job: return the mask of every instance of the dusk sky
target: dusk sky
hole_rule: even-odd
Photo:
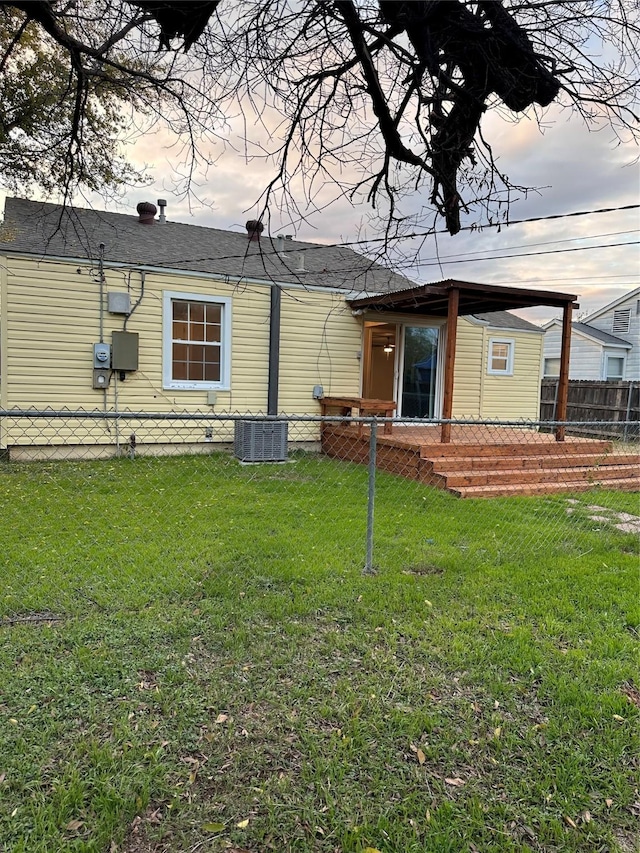
[[[444,234],[402,243],[395,258],[398,270],[421,284],[446,278],[554,290],[578,295],[581,316],[637,287],[640,278],[639,209],[528,223],[473,233],[462,232],[454,237]],[[574,114],[554,108],[546,112],[543,133],[532,115],[515,124],[490,115],[482,127],[499,160],[499,165],[514,183],[539,189],[513,202],[509,219],[525,219],[639,204],[640,175],[637,147],[630,141],[618,141],[609,127],[590,132]],[[174,194],[175,169],[180,168],[174,141],[157,131],[129,148],[133,161],[148,166],[153,181],[146,187],[132,188],[119,203],[109,202],[109,209],[133,213],[137,201],[167,198],[167,219],[243,232],[245,220],[259,214],[258,198],[274,172],[274,165],[261,158],[249,158],[228,148],[224,153],[211,149],[218,161],[204,174],[196,175],[193,194],[188,198]],[[370,209],[365,205],[354,206],[342,197],[326,207],[333,189],[325,186],[316,197],[317,211],[306,210],[306,221],[294,221],[272,209],[271,233],[294,233],[299,240],[326,243],[371,239],[380,236],[370,222]],[[556,315],[552,308],[522,312],[530,320],[541,323]],[[414,211],[429,205],[426,192],[411,199]],[[83,206],[106,207],[103,198],[97,197],[75,202]],[[413,258],[417,254],[416,263],[405,263],[401,256]],[[595,248],[624,242],[630,245]],[[473,223],[472,215],[462,225]],[[378,244],[371,242],[371,252]]]

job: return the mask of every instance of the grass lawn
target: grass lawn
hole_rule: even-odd
[[[638,515],[638,495],[597,491],[582,496],[465,502],[395,477],[378,476],[374,574],[363,574],[366,491],[366,468],[302,456],[292,465],[243,467],[224,456],[111,461],[0,466],[0,571],[0,819],[0,850],[15,853],[133,853],[311,851],[322,853],[421,853],[425,851],[634,851],[638,815],[637,768],[640,685],[638,681],[638,537],[594,516],[593,505]]]

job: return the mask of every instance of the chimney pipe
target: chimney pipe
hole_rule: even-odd
[[[261,233],[264,229],[263,223],[258,220],[250,220],[246,222],[246,227],[248,235],[249,242],[259,242]]]
[[[139,202],[136,208],[139,217],[138,221],[143,224],[154,224],[155,220],[154,218],[157,212],[157,208],[153,203],[147,202]]]
[[[281,255],[284,251],[285,239],[284,235],[281,234],[276,237],[276,251]]]
[[[158,219],[158,223],[166,223],[165,209],[167,205],[167,201],[164,199],[158,199],[157,204],[160,209],[160,213]]]

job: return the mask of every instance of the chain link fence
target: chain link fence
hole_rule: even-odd
[[[440,573],[462,562],[482,570],[540,552],[547,562],[570,560],[589,548],[593,538],[609,538],[612,552],[635,548],[640,530],[639,423],[624,423],[623,438],[608,440],[584,437],[585,423],[559,425],[553,422],[415,421],[335,417],[251,417],[237,415],[32,411],[0,411],[0,558],[3,580],[0,596],[0,618],[6,621],[44,619],[97,607],[111,610],[143,607],[152,602],[219,594],[229,572],[250,578],[254,587],[296,595],[325,572],[336,576],[355,567],[381,576],[389,566],[411,575]],[[556,442],[559,427],[566,437]]]

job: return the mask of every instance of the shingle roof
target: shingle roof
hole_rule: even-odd
[[[507,311],[498,311],[487,313],[477,313],[472,315],[479,320],[488,323],[492,328],[533,331],[544,334],[544,329],[518,316]]]
[[[349,292],[374,293],[391,291],[416,286],[410,280],[345,247],[326,246],[294,240],[286,240],[283,255],[277,253],[275,242],[263,235],[261,242],[249,242],[247,234],[188,224],[170,222],[147,225],[140,223],[136,215],[72,208],[14,198],[6,198],[4,223],[0,228],[0,251],[57,257],[98,259],[100,242],[104,244],[104,258],[106,262],[192,271],[224,276],[342,289]]]
[[[628,348],[632,348],[632,344],[628,341],[608,333],[595,328],[587,324],[575,321],[572,325],[572,329],[576,331],[587,335],[607,345]]]

